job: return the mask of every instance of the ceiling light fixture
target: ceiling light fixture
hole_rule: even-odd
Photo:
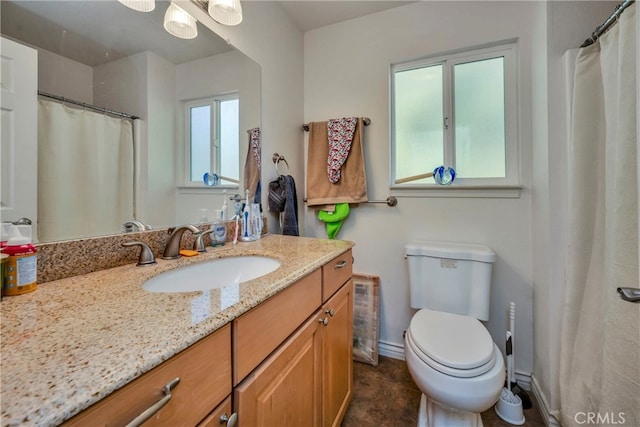
[[[152,12],[155,8],[155,0],[117,0],[122,4],[134,10],[142,12]]]
[[[166,12],[164,18],[164,28],[171,34],[179,38],[186,39],[194,39],[197,35],[197,23],[196,19],[174,3],[171,3]]]
[[[213,19],[222,24],[231,26],[239,24],[243,20],[240,0],[209,0],[208,9],[208,13]]]

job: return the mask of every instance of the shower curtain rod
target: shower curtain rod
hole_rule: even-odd
[[[608,30],[612,26],[617,22],[618,18],[623,11],[628,7],[636,1],[634,0],[626,0],[617,6],[615,10],[604,23],[597,27],[592,34],[591,37],[584,41],[580,48],[586,47],[596,42],[598,38]]]
[[[137,116],[131,115],[121,112],[110,110],[106,108],[96,106],[79,101],[74,100],[66,98],[61,96],[55,95],[45,92],[39,90],[37,95],[49,98],[66,103],[80,106],[99,112],[104,113],[123,118],[131,120],[135,120],[140,118]]]

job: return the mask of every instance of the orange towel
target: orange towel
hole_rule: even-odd
[[[358,203],[368,201],[366,187],[366,178],[362,139],[363,120],[359,118],[356,127],[349,155],[342,167],[340,180],[336,184],[330,183],[327,171],[327,161],[329,153],[327,122],[309,122],[309,130],[307,156],[306,190],[307,206],[315,206],[340,203]]]

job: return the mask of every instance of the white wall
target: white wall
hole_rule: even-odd
[[[148,119],[147,124],[148,140],[148,151],[146,155],[147,173],[148,181],[143,203],[145,209],[144,218],[146,222],[163,226],[176,225],[175,218],[175,141],[177,133],[176,128],[175,99],[175,66],[158,55],[148,53],[147,58],[147,91]]]
[[[519,198],[463,198],[459,197],[399,198],[398,207],[368,204],[353,209],[338,237],[354,241],[355,271],[380,276],[381,295],[380,350],[402,353],[402,335],[413,313],[409,307],[408,282],[403,250],[405,243],[415,239],[432,239],[486,244],[498,254],[493,277],[491,317],[486,324],[496,343],[503,349],[509,301],[515,301],[517,306],[516,333],[516,370],[528,374],[533,370],[531,262],[531,42],[531,4],[527,2],[420,2],[322,28],[305,33],[305,121],[324,120],[334,117],[359,115],[370,117],[373,123],[366,128],[364,145],[369,199],[384,200],[389,194],[389,67],[391,63],[447,51],[509,39],[518,38],[519,136],[521,181],[523,188]],[[308,210],[305,234],[321,237],[326,235],[313,210]]]
[[[91,67],[78,62],[40,48],[36,48],[38,51],[38,89],[48,93],[91,104],[93,103],[93,70]]]
[[[135,55],[129,56],[94,67],[93,72],[94,76],[93,91],[94,103],[98,106],[138,116],[146,121],[148,114],[146,99],[146,59],[147,53],[142,53]]]
[[[176,70],[176,107],[178,114],[178,134],[176,138],[176,159],[179,184],[184,172],[184,136],[182,131],[184,124],[181,119],[182,101],[207,97],[231,91],[238,91],[240,104],[240,141],[239,156],[240,184],[238,189],[228,189],[228,195],[243,194],[243,171],[248,148],[248,135],[245,130],[261,126],[260,79],[260,66],[245,55],[237,51],[231,51],[225,53],[178,65]],[[208,216],[213,216],[215,210],[220,209],[223,203],[224,194],[222,189],[204,187],[195,189],[178,189],[176,197],[176,223],[198,223],[201,217],[200,209],[208,209]]]

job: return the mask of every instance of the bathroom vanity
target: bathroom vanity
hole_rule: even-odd
[[[353,307],[351,242],[283,236],[268,236],[256,242],[225,246],[196,257],[161,262],[151,267],[124,266],[42,284],[36,292],[2,301],[2,425],[85,425],[126,424],[160,401],[168,401],[144,425],[220,426],[236,417],[239,426],[286,424],[322,426],[339,425],[352,395],[352,329]],[[141,284],[150,277],[176,267],[227,256],[258,255],[279,259],[281,267],[265,276],[221,289],[170,294],[142,291]]]

